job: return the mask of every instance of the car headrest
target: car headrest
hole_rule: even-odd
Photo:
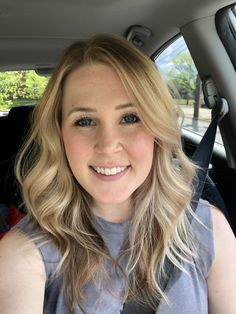
[[[9,112],[8,116],[8,120],[10,125],[17,129],[23,130],[25,128],[29,128],[31,119],[32,112],[34,108],[34,105],[24,105],[26,106],[22,106],[12,107]]]

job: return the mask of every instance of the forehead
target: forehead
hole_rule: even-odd
[[[116,84],[122,85],[122,83],[118,74],[117,73],[111,66],[103,64],[94,64],[92,65],[84,65],[78,68],[71,73],[68,77],[66,81],[65,86],[67,89],[68,85],[70,85],[74,84],[78,84],[83,87],[85,87],[91,85],[95,86],[96,85],[100,85],[103,83],[110,85],[115,83]]]
[[[85,65],[78,68],[71,73],[68,77],[65,83],[63,90],[63,103],[65,106],[69,105],[73,105],[77,103],[77,102],[88,105],[111,103],[117,104],[118,102],[123,103],[127,103],[127,99],[128,100],[133,102],[133,99],[128,94],[119,76],[115,70],[110,66],[102,64],[96,64],[92,65]]]

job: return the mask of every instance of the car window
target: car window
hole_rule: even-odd
[[[175,101],[181,108],[184,114],[183,128],[199,135],[203,136],[211,120],[211,110],[205,105],[202,91],[201,80],[185,42],[181,35],[168,46],[155,58],[155,62],[159,69],[163,78],[166,82],[170,92]],[[219,130],[217,131],[216,140],[217,143],[223,145],[222,139]]]
[[[40,98],[48,82],[49,78],[37,75],[35,71],[31,70],[26,71],[10,71],[0,72],[0,113],[2,116],[7,114],[9,110],[12,106],[16,106],[30,104],[35,104]]]

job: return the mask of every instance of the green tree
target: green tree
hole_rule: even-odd
[[[18,73],[16,72],[3,72],[1,73],[0,74],[0,97],[1,105],[10,105],[12,104],[12,100],[16,98],[17,96],[17,89],[19,78]]]
[[[0,109],[6,109],[13,105],[18,105],[19,101],[26,100],[38,100],[41,96],[48,82],[48,78],[39,76],[33,71],[11,71],[6,72],[0,72]]]
[[[188,105],[189,100],[194,98],[196,86],[196,82],[197,72],[195,66],[191,57],[189,53],[184,51],[178,55],[178,56],[171,60],[171,63],[169,69],[166,74],[166,77],[173,97],[176,98],[177,90],[181,98],[186,99]]]
[[[46,77],[42,77],[38,76],[35,72],[31,71],[26,73],[26,82],[25,80],[26,91],[25,98],[27,99],[31,99],[36,100],[40,99],[40,98],[42,94],[45,89],[48,82],[48,78]]]

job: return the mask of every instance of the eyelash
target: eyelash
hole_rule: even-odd
[[[134,124],[140,122],[140,120],[137,114],[133,113],[128,113],[130,114],[124,114],[122,117],[121,121],[126,118],[129,117],[127,118],[133,117],[131,118],[135,119],[135,121],[131,121],[130,123],[130,121],[127,123],[121,123],[124,124],[130,124],[128,125]]]
[[[90,127],[91,125],[92,124],[88,125],[89,124],[85,125],[84,122],[86,121],[88,122],[89,121],[94,123],[92,126],[95,126],[95,123],[92,119],[86,116],[84,117],[82,117],[78,119],[74,122],[74,126],[78,127],[82,127],[82,128],[86,127]],[[83,123],[82,125],[80,124]]]
[[[96,124],[92,118],[85,116],[78,119],[74,122],[74,126],[83,128],[96,126]],[[130,125],[140,122],[140,120],[137,114],[133,113],[128,113],[130,114],[124,114],[121,119],[121,124],[125,124]],[[129,118],[129,120],[132,116],[133,121],[128,121],[124,122],[123,120],[126,118]]]

